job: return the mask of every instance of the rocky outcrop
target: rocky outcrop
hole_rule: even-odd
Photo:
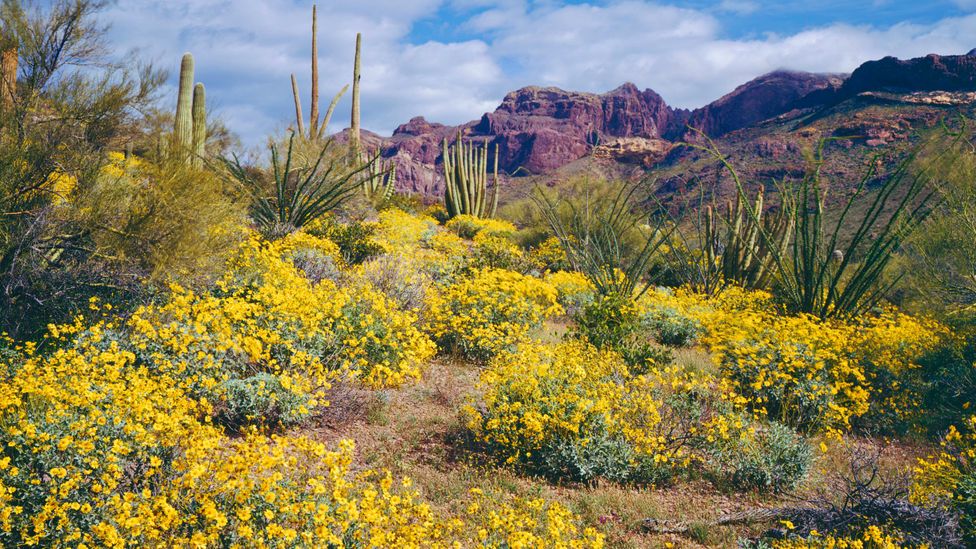
[[[691,113],[686,125],[700,130],[711,137],[718,137],[733,131],[748,127],[787,112],[797,106],[797,102],[814,92],[825,90],[835,90],[841,86],[845,76],[839,75],[784,71],[775,71],[745,83],[716,101]],[[673,129],[667,137],[674,137],[684,134],[684,127]]]
[[[943,56],[931,54],[924,57],[902,60],[892,57],[886,57],[880,60],[867,62],[858,67],[844,83],[838,93],[837,99],[842,100],[864,92],[888,91],[893,92],[913,92],[932,91],[959,92],[976,91],[976,56],[966,55]]]

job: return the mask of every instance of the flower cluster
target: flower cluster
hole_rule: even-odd
[[[660,324],[662,318],[670,318],[668,327],[674,334],[677,320],[715,355],[724,376],[735,383],[737,391],[747,398],[752,408],[769,417],[807,431],[848,429],[856,421],[868,422],[877,427],[888,427],[917,413],[919,394],[914,390],[919,372],[918,359],[940,341],[945,329],[936,323],[889,310],[855,320],[826,322],[807,315],[789,316],[777,311],[766,292],[749,292],[732,287],[711,298],[680,290],[648,292],[640,303],[649,324]]]
[[[876,526],[869,526],[860,535],[841,537],[814,533],[805,538],[791,538],[773,541],[771,546],[775,549],[900,549],[907,547],[900,538],[886,533],[880,528]]]
[[[465,407],[468,429],[496,455],[511,463],[520,463],[547,475],[587,481],[597,476],[621,481],[656,482],[668,480],[676,473],[694,466],[716,467],[711,473],[719,476],[737,474],[729,461],[716,458],[718,447],[741,449],[761,443],[756,427],[740,410],[741,400],[726,386],[707,376],[684,372],[672,367],[637,375],[629,371],[623,359],[615,351],[601,350],[576,339],[554,344],[527,342],[493,359],[480,377],[481,400]],[[803,464],[796,474],[802,477],[807,467]],[[784,479],[785,483],[795,482],[796,478]]]
[[[543,280],[502,269],[478,269],[434,294],[428,303],[427,329],[444,350],[459,353],[470,358],[484,360],[502,350],[509,349],[526,338],[531,330],[540,326],[544,319],[561,313],[562,309],[557,302],[557,291]]]

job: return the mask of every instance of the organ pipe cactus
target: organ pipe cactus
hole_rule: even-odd
[[[396,174],[396,166],[394,162],[385,163],[379,160],[378,152],[374,157],[368,157],[364,154],[360,154],[360,163],[370,165],[362,182],[363,191],[366,198],[375,204],[387,199],[391,196],[395,190]]]
[[[473,143],[465,143],[459,131],[454,145],[450,146],[446,138],[443,142],[443,163],[445,179],[445,202],[449,217],[466,214],[482,218],[494,217],[497,207],[498,195],[498,146],[495,147],[491,189],[489,192],[488,173],[488,140],[480,147]]]
[[[761,187],[750,210],[743,203],[741,195],[737,193],[734,201],[727,202],[725,215],[718,222],[711,206],[706,208],[703,223],[703,251],[707,265],[716,265],[724,283],[732,282],[747,288],[764,288],[768,286],[774,271],[772,263],[775,255],[785,255],[793,232],[793,224],[789,204],[784,204],[776,214],[764,210],[764,195]],[[760,238],[764,232],[767,238]]]

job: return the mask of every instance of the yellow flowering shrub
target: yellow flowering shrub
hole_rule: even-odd
[[[531,269],[522,249],[506,236],[501,236],[488,231],[480,231],[473,238],[471,265],[475,268],[500,268],[525,272]]]
[[[812,534],[806,538],[792,538],[781,540],[774,540],[771,544],[774,549],[901,549],[911,547],[902,543],[901,539],[897,536],[886,533],[880,528],[876,526],[868,526],[861,535],[853,536],[839,537],[831,535]]]
[[[602,537],[577,526],[578,520],[562,507],[536,500],[499,505],[478,498],[471,502],[479,508],[463,520],[477,523],[465,529],[462,522],[435,515],[411,488],[409,479],[396,480],[386,471],[352,472],[353,442],[342,441],[335,450],[301,437],[268,437],[253,433],[233,440],[199,419],[202,405],[184,394],[172,378],[135,365],[135,357],[114,343],[99,345],[111,333],[91,329],[86,343],[42,357],[29,351],[0,365],[6,383],[0,385],[0,432],[5,443],[0,458],[0,542],[4,546],[172,547],[263,546],[452,546],[466,530],[482,530],[485,547],[505,539],[510,547],[564,542],[572,547],[601,547]]]
[[[374,239],[386,252],[404,251],[404,249],[418,247],[422,241],[428,238],[438,230],[438,224],[433,218],[426,216],[416,216],[395,208],[390,208],[379,212],[379,220]]]
[[[976,543],[976,415],[972,415],[960,428],[950,427],[943,440],[939,451],[919,461],[914,468],[914,477],[910,495],[913,502],[922,505],[931,505],[948,508],[959,515],[959,520],[964,539],[969,544]]]
[[[736,407],[736,395],[711,379],[672,368],[654,369],[644,375],[632,375],[622,358],[614,351],[600,350],[579,340],[569,340],[556,344],[524,342],[513,352],[504,352],[495,357],[479,377],[480,400],[464,408],[468,428],[492,453],[511,463],[521,463],[549,476],[588,480],[598,476],[619,481],[659,482],[668,480],[676,472],[705,461],[703,450],[720,442],[747,436],[752,427]]]
[[[502,237],[508,237],[512,235],[516,232],[516,227],[508,221],[492,218],[481,218],[467,214],[462,214],[450,219],[445,225],[446,228],[461,237],[469,239],[473,238],[480,234]]]
[[[469,492],[471,500],[466,509],[467,521],[485,526],[478,529],[477,539],[467,540],[463,546],[470,547],[478,546],[487,548],[548,547],[585,548],[598,549],[604,547],[604,536],[591,528],[580,528],[574,515],[562,505],[539,498],[514,498],[509,502],[498,503],[476,488]]]
[[[698,341],[713,352],[724,376],[735,383],[738,392],[748,399],[751,407],[772,418],[805,430],[847,430],[856,422],[887,429],[906,423],[918,409],[919,392],[914,386],[919,373],[918,359],[940,342],[945,329],[933,321],[914,318],[890,309],[863,318],[847,321],[836,320],[827,322],[806,315],[788,316],[775,309],[769,294],[731,287],[710,298],[684,290],[647,292],[640,303],[645,319],[660,318],[662,312],[695,322]]]
[[[546,274],[543,279],[557,290],[557,300],[566,311],[576,311],[591,302],[596,298],[595,288],[585,275],[576,271],[554,271]]]
[[[459,353],[470,358],[484,360],[501,350],[510,348],[527,337],[529,331],[540,326],[544,319],[561,313],[562,309],[557,302],[557,292],[552,286],[536,278],[501,269],[480,269],[433,294],[427,305],[426,329],[445,351]]]

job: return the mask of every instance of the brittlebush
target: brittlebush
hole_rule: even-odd
[[[910,423],[920,412],[920,367],[917,361],[946,335],[946,329],[933,321],[916,318],[888,309],[870,316],[848,321],[823,321],[807,315],[787,316],[776,310],[766,292],[751,292],[732,287],[711,298],[681,290],[673,293],[661,291],[648,292],[640,303],[646,317],[652,318],[664,310],[691,320],[700,328],[699,341],[713,352],[723,374],[748,401],[753,410],[804,431],[846,431],[855,423],[871,428],[893,429]]]
[[[503,350],[510,349],[528,337],[530,331],[540,326],[545,319],[559,314],[563,311],[557,301],[557,291],[549,284],[539,279],[503,269],[481,269],[449,285],[433,295],[428,302],[426,329],[445,351],[457,353],[474,360],[485,360]]]

